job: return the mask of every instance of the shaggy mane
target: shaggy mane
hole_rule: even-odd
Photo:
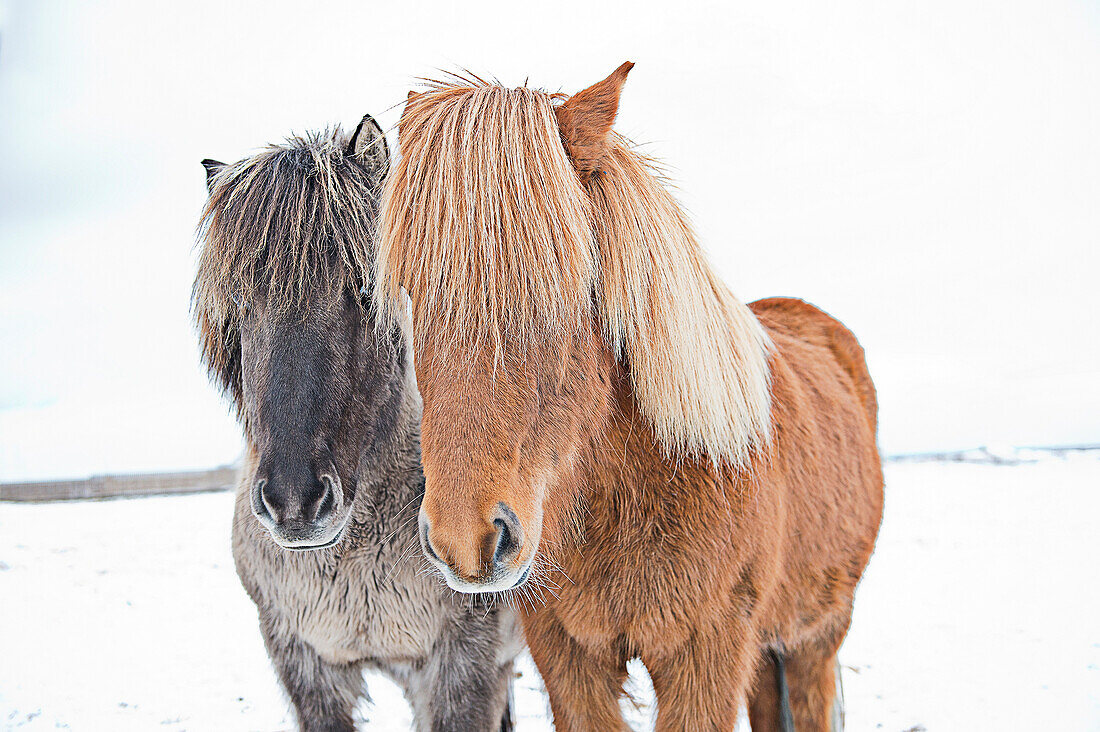
[[[303,307],[346,291],[356,292],[370,286],[371,251],[381,174],[345,150],[349,140],[339,127],[303,137],[295,136],[236,163],[225,165],[215,176],[199,227],[200,257],[192,292],[192,313],[200,335],[203,358],[212,375],[237,402],[240,394],[239,309],[261,297],[268,307],[281,312]]]
[[[752,311],[733,296],[708,263],[686,215],[663,183],[654,161],[634,151],[626,139],[615,134],[600,175],[592,176],[586,186],[594,204],[599,256],[598,302],[604,331],[611,345],[628,361],[637,399],[665,448],[681,448],[719,462],[739,464],[768,442],[771,427],[770,340]]]
[[[416,338],[427,333],[470,334],[478,344],[499,349],[505,339],[539,337],[576,325],[593,304],[610,347],[620,356],[631,374],[636,399],[663,446],[671,453],[704,455],[716,463],[740,464],[768,441],[771,419],[769,340],[755,316],[725,288],[706,260],[685,214],[663,184],[652,161],[636,152],[625,139],[613,134],[600,172],[581,182],[562,143],[554,105],[564,97],[526,88],[508,89],[475,78],[433,83],[426,92],[412,95],[400,122],[401,160],[389,177],[383,198],[376,264],[376,305],[394,308],[402,285],[413,297]]]
[[[507,89],[475,78],[459,78],[454,85],[436,81],[427,93],[411,96],[400,122],[401,159],[393,169],[384,193],[375,270],[378,284],[376,305],[381,313],[398,303],[400,286],[414,294],[414,321],[458,338],[467,334],[499,355],[501,343],[544,337],[564,327],[576,327],[589,303],[595,268],[587,199],[560,144],[550,96],[528,88]],[[427,328],[418,327],[415,337],[420,338]]]

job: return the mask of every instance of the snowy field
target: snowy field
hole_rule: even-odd
[[[1096,528],[1100,507],[1100,456],[1094,453],[1012,466],[941,463],[895,463],[888,466],[886,515],[876,554],[860,590],[853,628],[841,653],[850,730],[1100,730],[1100,539]],[[265,657],[251,604],[235,577],[229,549],[230,494],[41,505],[0,504],[0,728],[24,730],[287,730],[293,722]],[[367,681],[377,704],[362,709],[366,729],[408,730],[409,712],[396,687],[374,676]],[[517,682],[519,729],[534,731],[551,729],[539,680],[528,659]],[[632,683],[648,709],[632,715],[643,730],[652,704],[642,672]]]

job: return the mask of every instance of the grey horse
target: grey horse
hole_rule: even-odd
[[[372,234],[389,153],[382,129],[367,115],[351,136],[337,130],[291,138],[231,165],[205,159],[209,196],[199,230],[201,252],[191,305],[206,367],[232,402],[245,433],[246,453],[236,495],[232,549],[240,579],[256,606],[267,650],[304,730],[352,730],[356,705],[366,696],[363,669],[380,669],[403,687],[420,730],[510,730],[512,661],[524,645],[513,612],[499,603],[455,595],[422,565],[416,519],[424,488],[419,439],[421,404],[409,358],[408,323],[378,324],[369,299]]]

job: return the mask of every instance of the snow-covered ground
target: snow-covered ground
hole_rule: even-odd
[[[875,557],[860,590],[852,632],[841,653],[850,730],[1100,730],[1100,534],[1100,456],[1093,453],[1012,466],[926,462],[889,465],[886,516]],[[0,504],[0,727],[8,729],[285,730],[293,724],[269,666],[255,624],[255,611],[235,577],[229,550],[230,494],[41,505]],[[409,712],[395,686],[373,675],[367,682],[377,704],[362,711],[370,730],[408,730]],[[538,675],[527,660],[516,683],[520,730],[550,730]],[[653,703],[643,673],[634,682],[643,702]],[[648,712],[634,715],[642,728]]]

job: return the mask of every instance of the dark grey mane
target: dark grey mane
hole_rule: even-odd
[[[369,265],[381,183],[386,171],[385,140],[378,129],[347,135],[337,128],[294,137],[235,163],[222,165],[210,161],[209,195],[199,227],[200,259],[192,293],[192,309],[207,368],[236,402],[239,396],[239,308],[261,296],[268,307],[280,310],[307,306],[319,299],[370,287]]]

